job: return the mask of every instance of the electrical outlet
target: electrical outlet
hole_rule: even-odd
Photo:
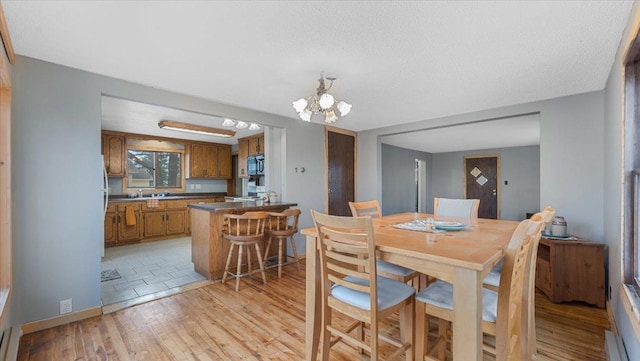
[[[67,299],[65,300],[61,300],[60,303],[60,315],[70,313],[72,312],[72,299]]]
[[[198,190],[201,189],[201,184],[195,184],[195,188]]]
[[[190,187],[191,190],[195,189],[195,185],[193,184],[191,184]]]

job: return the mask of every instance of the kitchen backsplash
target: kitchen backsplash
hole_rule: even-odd
[[[194,193],[227,192],[227,181],[224,179],[187,179],[185,192]],[[109,184],[109,194],[117,195],[121,194],[125,194],[128,192],[123,191],[123,183],[122,178],[109,178],[108,182]],[[177,192],[169,191],[173,194]]]

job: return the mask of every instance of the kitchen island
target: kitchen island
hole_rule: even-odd
[[[241,214],[252,211],[281,212],[298,204],[284,202],[270,203],[250,202],[227,202],[223,203],[215,203],[193,204],[189,205],[191,216],[192,260],[197,272],[211,280],[221,279],[223,274],[227,256],[230,245],[221,235],[224,223],[224,214]],[[265,252],[263,243],[261,249]],[[231,262],[235,264],[235,258]]]

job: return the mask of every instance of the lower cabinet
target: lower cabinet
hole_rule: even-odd
[[[190,235],[190,212],[187,204],[202,203],[224,202],[224,198],[199,198],[197,199],[175,200],[159,200],[155,203],[143,201],[111,202],[108,206],[104,222],[104,237],[105,247],[110,247],[128,244],[186,236]],[[127,208],[129,208],[129,217],[127,220]]]
[[[144,234],[145,238],[162,237],[170,235],[176,235],[186,233],[186,209],[180,210],[171,210],[156,212],[149,211],[144,213]]]
[[[104,234],[105,246],[115,246],[121,244],[137,241],[141,238],[143,228],[141,223],[140,204],[111,204],[108,207],[104,222]],[[130,216],[127,218],[127,213]]]

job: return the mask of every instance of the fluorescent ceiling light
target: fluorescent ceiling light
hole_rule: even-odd
[[[204,126],[165,120],[163,120],[158,123],[159,128],[180,131],[221,137],[225,137],[227,138],[235,136],[235,131],[223,129],[213,128]]]

